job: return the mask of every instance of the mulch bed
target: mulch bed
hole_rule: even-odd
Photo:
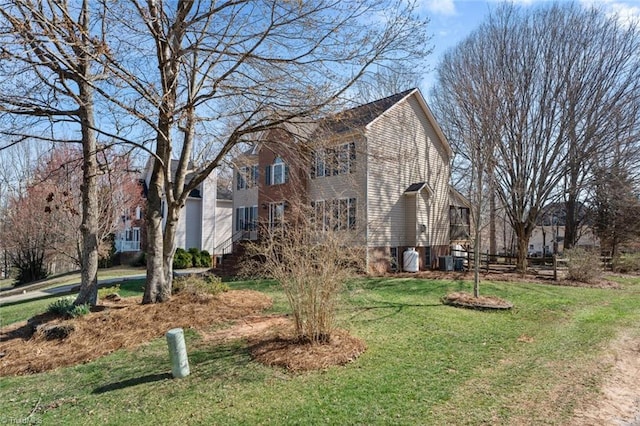
[[[351,335],[346,331],[338,329],[333,331],[328,342],[320,344],[316,343],[301,342],[293,337],[292,328],[276,336],[266,339],[254,339],[250,347],[250,351],[254,359],[266,365],[283,367],[290,371],[296,372],[323,369],[336,365],[344,365],[354,360],[367,349],[364,341]]]
[[[168,330],[178,327],[201,330],[210,328],[217,323],[224,323],[263,311],[272,305],[272,300],[263,293],[247,290],[235,290],[204,298],[194,299],[188,295],[173,296],[171,300],[161,304],[141,305],[140,297],[124,298],[115,302],[105,302],[90,314],[72,319],[61,319],[46,313],[36,319],[43,331],[55,326],[73,328],[68,336],[58,339],[52,338],[44,332],[34,332],[33,323],[22,322],[7,327],[0,332],[0,376],[30,374],[87,362],[124,348],[134,348],[164,335]]]
[[[496,310],[507,310],[512,308],[513,304],[500,298],[491,296],[480,296],[476,298],[471,294],[464,292],[457,292],[451,293],[441,299],[444,304],[453,306],[473,309]]]
[[[272,300],[263,293],[247,290],[234,290],[214,296],[179,294],[162,304],[142,305],[139,297],[105,300],[87,315],[70,319],[63,319],[49,313],[37,315],[28,321],[11,325],[0,332],[0,376],[34,374],[62,367],[86,363],[121,349],[133,349],[154,339],[163,337],[168,330],[178,327],[197,330],[204,340],[215,346],[231,339],[246,339],[255,360],[269,366],[280,366],[294,372],[323,369],[333,365],[343,365],[353,360],[365,351],[366,346],[363,341],[342,330],[336,330],[327,343],[321,344],[302,343],[294,338],[294,328],[290,318],[282,315],[264,315],[260,313],[272,305]],[[213,325],[234,323],[226,329],[210,332]]]

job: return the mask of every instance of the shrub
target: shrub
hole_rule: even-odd
[[[86,315],[86,314],[90,313],[90,308],[89,304],[82,304],[80,305],[74,305],[67,313],[67,315],[74,318],[80,316]]]
[[[187,251],[191,256],[191,266],[196,267],[201,267],[200,250],[196,248],[191,248]]]
[[[212,261],[211,256],[209,252],[205,250],[204,250],[200,252],[200,262],[202,267],[211,267],[212,263]]]
[[[64,316],[70,311],[73,307],[74,298],[70,296],[68,297],[64,297],[58,299],[52,303],[47,307],[47,312],[53,313],[57,315]]]
[[[613,271],[624,273],[633,272],[640,272],[640,253],[636,253],[634,254],[623,254],[617,257],[612,260]]]
[[[191,267],[192,263],[192,255],[181,248],[178,248],[174,256],[173,265],[173,269],[185,269]]]
[[[55,301],[48,306],[47,311],[64,317],[76,317],[88,314],[90,311],[90,307],[88,304],[74,305],[74,297],[70,296],[68,297],[60,298]]]
[[[173,285],[172,292],[175,294],[187,294],[198,297],[210,295],[215,295],[229,290],[229,286],[221,281],[221,278],[212,274],[197,275],[193,274],[188,276],[178,277],[173,280]]]
[[[572,248],[574,249],[565,250],[565,254],[568,259],[568,273],[567,278],[570,280],[588,283],[592,282],[601,276],[602,270],[600,257],[595,252],[586,251],[581,248]]]

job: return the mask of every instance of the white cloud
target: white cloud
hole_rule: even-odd
[[[424,8],[429,12],[435,14],[446,15],[450,16],[456,14],[456,10],[454,0],[426,0],[424,4]]]
[[[581,0],[582,4],[588,7],[594,7],[599,8],[612,17],[616,17],[622,24],[629,25],[632,23],[640,23],[640,7],[636,1],[631,2],[627,1],[609,0]]]

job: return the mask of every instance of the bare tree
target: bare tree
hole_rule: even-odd
[[[295,118],[317,115],[347,95],[349,88],[375,65],[395,61],[419,62],[425,55],[425,23],[415,19],[413,4],[402,1],[374,0],[354,3],[319,0],[304,2],[267,1],[263,2],[230,1],[218,3],[182,0],[175,2],[150,0],[145,3],[133,1],[134,11],[120,13],[121,25],[131,28],[125,38],[119,37],[117,43],[130,53],[125,57],[113,56],[110,64],[111,70],[126,87],[118,98],[105,90],[102,94],[148,127],[154,135],[153,170],[149,187],[147,213],[147,283],[143,303],[152,303],[166,301],[171,295],[172,261],[176,247],[175,233],[179,214],[191,190],[195,188],[214,170],[223,164],[229,152],[238,144],[255,140],[264,132]],[[207,152],[206,161],[196,162],[197,150]],[[165,229],[162,228],[162,200],[166,201]],[[172,159],[177,159],[177,168],[170,167]]]
[[[609,109],[617,110],[627,104],[629,100],[614,104],[627,93],[631,98],[638,95],[638,77],[629,78],[631,72],[638,71],[637,43],[634,29],[629,33],[596,11],[587,11],[575,5],[559,5],[531,10],[506,5],[499,8],[466,40],[446,55],[439,69],[439,104],[452,103],[441,107],[453,117],[442,116],[444,125],[452,134],[459,126],[459,145],[468,160],[472,160],[477,139],[488,138],[492,153],[487,162],[474,166],[486,169],[493,178],[492,183],[518,240],[517,269],[525,272],[528,242],[541,208],[549,201],[563,194],[563,184],[568,171],[579,166],[579,177],[589,172],[584,166],[588,157],[598,153],[593,149],[594,143],[602,145],[610,140],[611,128],[600,120],[600,116],[611,117]],[[599,25],[594,28],[588,24],[574,36],[574,23],[582,20]],[[617,57],[617,41],[625,39],[619,48],[634,47]],[[604,58],[591,65],[587,58],[594,56],[596,50]],[[608,79],[604,71],[613,73],[618,67],[619,73]],[[593,72],[587,77],[583,76],[586,71]],[[473,124],[477,116],[480,124]]]
[[[491,199],[494,189],[493,173],[495,161],[494,152],[496,140],[499,136],[495,114],[498,107],[498,100],[493,92],[497,86],[494,76],[489,70],[492,66],[490,58],[485,58],[483,52],[489,48],[487,39],[467,39],[455,52],[447,54],[438,70],[438,87],[433,90],[434,106],[456,152],[456,163],[466,176],[462,177],[467,189],[467,194],[472,204],[471,213],[473,232],[474,266],[474,296],[479,297],[479,262],[482,244],[481,237],[487,225],[487,200]],[[476,77],[476,81],[468,79],[468,74]]]
[[[0,110],[3,120],[2,133],[11,139],[3,148],[28,139],[47,141],[66,140],[81,143],[83,152],[83,169],[82,192],[83,202],[81,230],[82,236],[82,254],[81,287],[75,304],[96,303],[97,296],[98,239],[97,171],[98,173],[95,98],[94,83],[104,77],[95,62],[105,51],[104,32],[107,24],[101,11],[103,4],[98,4],[95,11],[88,0],[78,4],[55,1],[16,1],[5,2],[0,9],[2,28],[0,32],[0,50],[3,61],[1,72],[3,80],[0,90]]]
[[[640,157],[640,146],[636,140],[632,144],[625,140],[625,143],[617,143],[610,154],[600,159],[594,169],[593,186],[590,199],[591,214],[587,217],[592,223],[596,234],[600,240],[602,250],[608,251],[612,257],[618,256],[621,248],[626,244],[637,239],[640,235],[640,175],[637,171]]]
[[[577,242],[584,217],[579,208],[586,196],[594,170],[600,159],[611,156],[621,139],[632,140],[640,138],[640,117],[638,107],[640,99],[640,59],[637,54],[640,47],[640,33],[637,22],[624,24],[595,9],[585,10],[575,7],[568,7],[549,16],[559,28],[569,29],[557,44],[558,77],[566,82],[558,100],[564,107],[564,129],[567,145],[567,158],[562,190],[566,208],[565,248],[571,248]]]

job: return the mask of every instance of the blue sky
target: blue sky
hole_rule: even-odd
[[[420,0],[420,13],[430,19],[429,31],[433,36],[432,42],[435,48],[428,61],[431,69],[436,67],[443,53],[457,44],[477,28],[489,11],[505,0]],[[640,0],[574,0],[584,5],[600,7],[608,14],[614,14],[623,21],[640,20]],[[428,95],[428,91],[434,83],[435,78],[434,71],[426,72],[421,88],[424,95]],[[528,7],[540,6],[545,3],[551,3],[551,0],[506,0]]]

